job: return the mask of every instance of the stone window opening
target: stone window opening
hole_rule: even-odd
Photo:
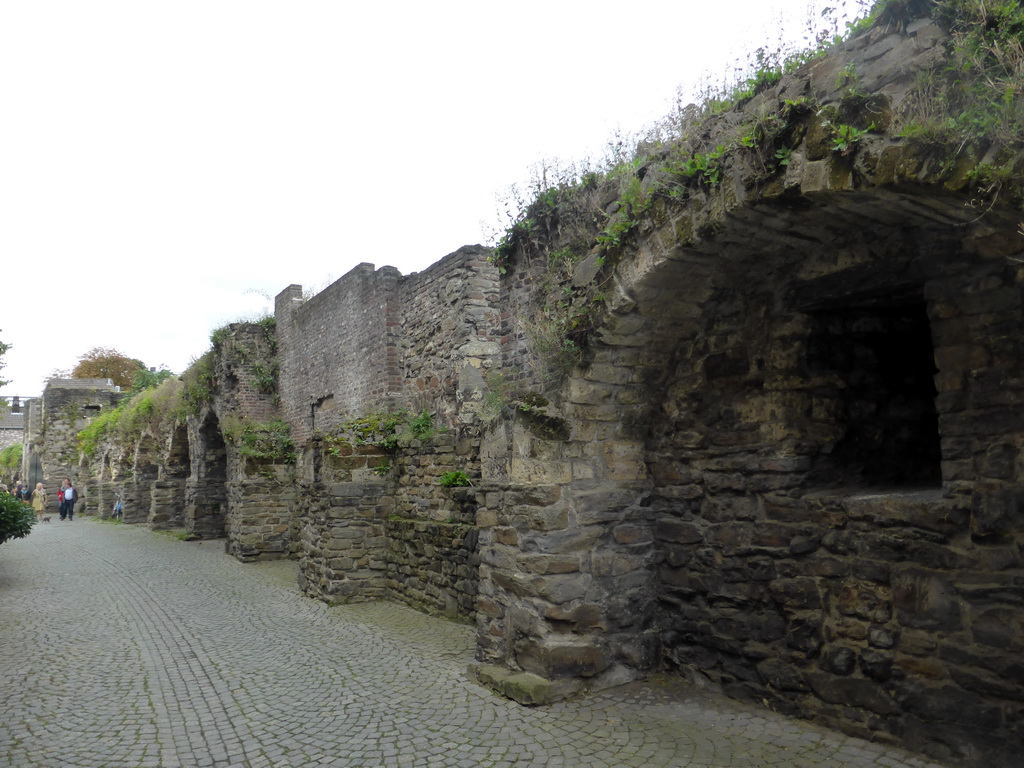
[[[941,487],[941,456],[934,378],[936,371],[930,325],[923,297],[903,297],[818,309],[808,313],[812,321],[807,350],[808,368],[819,384],[812,393],[815,413],[831,421],[831,441],[826,441],[813,464],[812,481],[815,485],[860,487],[875,490],[903,490]]]

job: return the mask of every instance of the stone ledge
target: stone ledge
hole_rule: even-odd
[[[474,663],[469,666],[468,670],[470,677],[499,694],[524,706],[535,706],[553,703],[570,697],[581,691],[581,683],[577,680],[562,680],[552,681],[532,673],[513,670],[500,665],[480,664]]]

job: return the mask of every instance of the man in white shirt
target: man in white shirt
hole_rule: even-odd
[[[77,498],[77,493],[69,479],[65,479],[64,500],[62,505],[60,518],[63,520],[66,516],[69,521],[73,519],[74,505]]]

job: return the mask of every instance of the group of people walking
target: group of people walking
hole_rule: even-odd
[[[42,521],[45,515],[47,496],[43,484],[39,481],[33,490],[19,482],[15,489],[10,491],[4,486],[0,486],[1,490],[31,505],[36,515],[38,521]],[[58,495],[60,520],[73,520],[75,502],[78,498],[78,494],[69,478],[65,478],[62,482]]]

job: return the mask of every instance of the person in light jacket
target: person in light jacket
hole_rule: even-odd
[[[46,496],[43,484],[38,482],[32,494],[31,504],[37,518],[37,522],[41,522],[44,514],[46,502]]]

